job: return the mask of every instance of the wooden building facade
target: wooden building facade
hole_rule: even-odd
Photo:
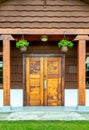
[[[0,106],[79,106],[89,106],[89,46],[89,4],[82,0],[24,0],[26,1],[18,0],[20,1],[14,0],[1,0],[0,5]],[[60,40],[65,38],[74,42],[73,48],[69,49],[67,53],[62,53],[58,47],[57,44]],[[16,39],[20,39],[23,37],[30,42],[27,52],[23,53],[16,47]],[[47,42],[42,42],[41,37],[45,35],[49,38]]]

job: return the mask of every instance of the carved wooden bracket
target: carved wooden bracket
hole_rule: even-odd
[[[89,41],[89,36],[87,35],[77,35],[73,41],[77,41],[82,40]]]
[[[14,40],[14,37],[13,39],[12,35],[0,35],[0,40]]]

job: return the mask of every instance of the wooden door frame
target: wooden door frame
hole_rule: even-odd
[[[62,86],[62,106],[64,106],[64,87],[65,83],[64,85],[65,81],[64,83],[65,79],[65,55],[63,54],[31,54],[25,53],[27,54],[23,54],[23,105],[26,106],[26,92],[25,94],[26,90],[26,57],[61,57],[62,61],[61,59],[62,71],[62,78],[61,76],[62,82],[61,81]]]

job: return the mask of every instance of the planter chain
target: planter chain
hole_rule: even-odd
[[[66,41],[66,31],[64,31],[64,38]]]
[[[22,34],[22,39],[24,39],[24,34]]]

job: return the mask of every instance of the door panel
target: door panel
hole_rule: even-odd
[[[26,82],[26,94],[27,96],[26,95],[27,102],[26,100],[28,106],[29,105],[34,106],[42,105],[43,103],[43,58],[31,58],[27,57],[26,60],[26,78],[27,76],[26,80],[27,84]]]
[[[61,86],[62,88],[61,81],[61,57],[44,57],[46,58],[40,57],[27,57],[26,60],[26,105],[35,106],[45,105],[52,106],[57,106],[62,104],[62,91]]]
[[[62,95],[61,88],[61,58],[57,58],[53,57],[51,58],[45,58],[45,65],[46,63],[45,67],[46,69],[44,70],[46,70],[45,74],[46,78],[46,85],[47,87],[45,91],[46,91],[46,104],[44,105],[52,106],[56,106],[61,105],[62,101],[61,96]]]

